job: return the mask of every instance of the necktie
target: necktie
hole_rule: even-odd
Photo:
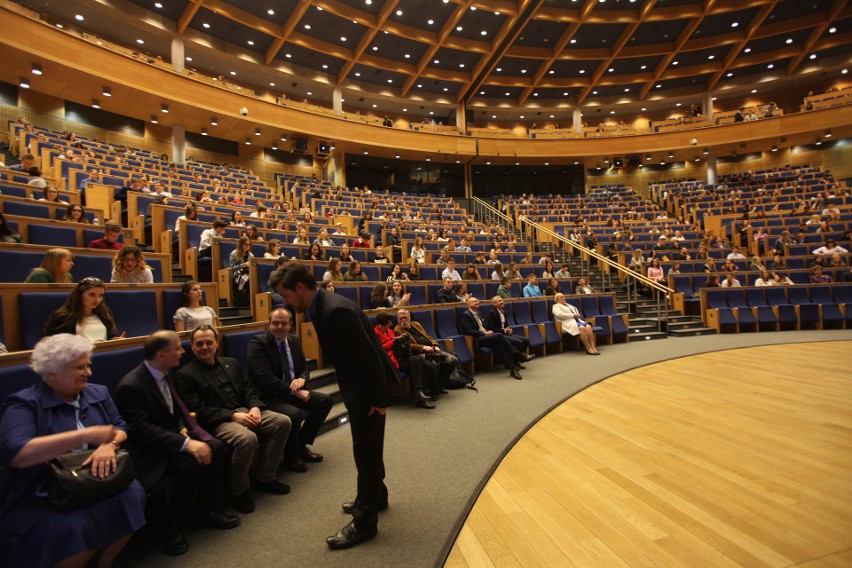
[[[283,372],[282,372],[284,380],[289,384],[292,380],[291,368],[289,363],[289,359],[287,347],[286,340],[279,343],[279,347],[281,358],[282,368]]]
[[[198,439],[205,442],[212,440],[214,438],[208,432],[199,425],[194,413],[190,412],[178,394],[174,387],[172,379],[170,375],[166,375],[165,379],[173,401],[177,402],[178,406],[190,432]]]
[[[170,413],[174,414],[173,400],[170,391],[170,389],[165,377],[161,380],[157,381],[156,382],[159,388]]]
[[[479,330],[484,333],[486,331],[479,316],[477,312],[473,312],[473,314],[477,323]]]

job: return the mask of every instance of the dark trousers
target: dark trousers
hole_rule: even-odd
[[[475,339],[476,347],[486,347],[491,349],[498,353],[503,363],[504,367],[508,370],[514,369],[516,360],[518,360],[521,354],[509,340],[507,336],[499,333],[494,333],[479,336]]]
[[[400,370],[408,374],[411,382],[411,389],[413,398],[420,391],[428,389],[434,393],[439,389],[438,376],[438,365],[431,361],[426,360],[422,355],[412,355],[402,358],[399,362],[400,366]]]
[[[334,403],[331,397],[325,394],[317,392],[311,392],[310,400],[304,401],[294,396],[289,396],[286,400],[275,397],[264,398],[264,401],[271,410],[289,417],[292,423],[292,427],[284,448],[284,454],[285,460],[292,460],[298,458],[303,446],[313,444]]]
[[[383,460],[385,417],[377,413],[367,416],[366,411],[356,412],[350,411],[350,425],[353,444],[353,454],[358,474],[357,479],[357,495],[354,502],[353,517],[357,529],[372,533],[377,530],[378,509],[388,501],[388,492],[384,482],[385,472]]]
[[[522,353],[526,351],[530,344],[529,340],[525,337],[521,335],[517,335],[513,333],[512,335],[504,335],[514,347],[518,351]]]
[[[169,454],[162,457],[167,463],[165,471],[159,480],[146,480],[144,474],[140,473],[140,478],[148,493],[156,493],[170,487],[172,495],[163,512],[163,521],[168,522],[181,523],[193,517],[195,513],[203,514],[220,506],[225,496],[228,467],[229,448],[225,443],[215,438],[207,442],[212,452],[211,463],[206,465],[199,463],[190,453]]]

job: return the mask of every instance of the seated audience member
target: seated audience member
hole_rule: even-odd
[[[707,280],[702,287],[720,287],[718,280],[718,275],[714,274],[708,274]]]
[[[340,261],[344,263],[351,263],[354,259],[351,254],[350,246],[345,243],[341,245],[339,257]]]
[[[232,214],[230,225],[235,226],[245,227],[246,224],[244,220],[241,212],[235,210]]]
[[[423,238],[418,236],[415,240],[415,242],[412,246],[409,257],[415,259],[416,262],[421,263],[425,262],[426,255],[426,251],[423,244]]]
[[[544,294],[546,296],[555,296],[556,293],[561,293],[562,291],[561,287],[557,279],[555,277],[549,279],[547,288],[545,289]]]
[[[324,228],[319,231],[318,238],[314,240],[312,244],[316,244],[322,247],[336,246],[334,241],[329,237],[328,229]]]
[[[345,280],[344,276],[341,271],[342,262],[340,258],[331,258],[326,271],[323,275],[322,281],[328,281],[341,282]],[[350,260],[350,263],[355,261]]]
[[[247,225],[244,232],[244,236],[248,237],[252,242],[264,241],[264,238],[260,235],[258,230],[256,226],[252,225]],[[308,242],[303,244],[309,244]]]
[[[418,281],[422,280],[422,276],[420,272],[419,265],[414,259],[409,258],[409,268],[408,277],[409,281]]]
[[[303,256],[303,260],[321,261],[325,261],[325,256],[321,247],[315,242],[306,250]]]
[[[749,270],[754,271],[760,272],[766,270],[766,268],[763,264],[759,256],[753,255],[751,259],[750,258]]]
[[[145,491],[137,480],[115,494],[76,508],[60,509],[51,505],[42,489],[48,479],[49,461],[67,452],[83,449],[95,450],[85,463],[93,476],[102,478],[111,476],[116,452],[127,438],[125,422],[119,414],[105,386],[89,383],[92,343],[80,336],[62,334],[40,340],[32,352],[31,367],[42,378],[37,383],[6,398],[0,415],[0,485],[4,488],[0,496],[0,566],[111,566],[134,532],[145,524]]]
[[[153,283],[154,279],[151,269],[145,262],[143,253],[139,247],[131,245],[125,245],[115,255],[113,261],[113,268],[110,283]]]
[[[754,285],[761,287],[770,286],[774,285],[772,280],[768,271],[762,270],[760,273],[760,277],[756,279]]]
[[[794,285],[793,281],[783,273],[772,270],[770,280],[770,285]]]
[[[510,277],[504,276],[500,281],[497,291],[497,295],[504,299],[508,299],[512,298],[512,293],[511,282]]]
[[[406,309],[399,309],[397,314],[398,323],[394,330],[397,335],[408,335],[411,341],[407,357],[419,357],[422,361],[423,373],[421,387],[423,389],[428,386],[431,401],[437,401],[440,394],[446,394],[442,387],[460,364],[458,358],[454,355],[441,350],[437,342],[425,332],[421,324],[411,319],[410,312]],[[412,391],[415,395],[415,400],[422,399],[417,393],[416,383],[412,382]],[[401,368],[407,372],[404,361],[400,361]]]
[[[596,290],[591,286],[587,285],[585,277],[580,277],[577,281],[575,287],[575,294],[595,294]]]
[[[446,266],[441,275],[442,279],[445,278],[449,278],[455,281],[460,281],[462,280],[461,276],[455,268],[455,261],[451,256],[447,261]]]
[[[544,280],[548,280],[555,277],[556,272],[554,266],[552,262],[548,260],[545,263],[545,267],[542,273],[541,278]]]
[[[444,265],[446,265],[448,260],[450,259],[449,252],[446,250],[441,250],[437,259],[434,260],[435,264]]]
[[[377,283],[371,292],[368,304],[371,309],[390,308],[390,301],[388,295],[388,288],[386,283]]]
[[[567,302],[564,294],[557,294],[552,308],[552,313],[558,325],[561,325],[561,332],[574,336],[579,336],[585,348],[587,354],[594,355],[600,355],[600,353],[596,348],[596,338],[591,325],[584,321],[578,309],[574,306]]]
[[[43,176],[41,169],[36,166],[33,166],[27,170],[27,174],[29,177],[27,184],[29,186],[39,188],[45,188],[49,185],[47,180]]]
[[[190,204],[185,207],[184,215],[179,216],[176,220],[174,230],[175,236],[179,233],[181,221],[198,221],[198,215],[196,206]]]
[[[824,246],[818,248],[813,251],[813,254],[818,255],[832,255],[836,253],[846,254],[848,250],[842,247],[837,245],[835,239],[828,239]]]
[[[485,253],[482,251],[478,251],[474,260],[473,263],[478,265],[482,265],[487,264],[485,257]]]
[[[52,186],[47,186],[43,191],[43,195],[38,201],[54,203],[65,205],[69,205],[68,202],[60,198],[60,194],[58,189]]]
[[[249,288],[250,282],[249,271],[250,259],[254,257],[251,251],[252,244],[250,238],[244,235],[239,238],[236,248],[231,253],[229,257],[229,265],[232,270],[233,290],[234,299],[237,306],[245,306],[249,305]]]
[[[507,276],[512,280],[523,281],[524,279],[520,271],[520,269],[514,262],[510,262],[508,271]]]
[[[538,281],[536,275],[532,272],[527,278],[527,285],[523,289],[523,297],[541,297],[542,293],[540,288],[538,285]]]
[[[216,312],[210,307],[203,304],[203,293],[202,288],[198,282],[191,280],[184,283],[181,288],[181,294],[183,302],[183,306],[178,309],[173,316],[174,326],[176,331],[185,331],[194,329],[203,325],[209,325],[215,327],[219,327],[219,321]]]
[[[361,232],[357,238],[352,241],[351,246],[353,248],[371,248],[370,239],[370,235],[366,232]]]
[[[679,262],[674,262],[672,266],[667,274],[667,278],[669,276],[679,275],[682,273],[681,270],[681,263]]]
[[[559,279],[564,279],[571,278],[570,269],[568,262],[563,262],[559,270],[555,273],[555,277]]]
[[[361,263],[356,260],[354,260],[349,263],[349,268],[347,272],[343,277],[343,280],[346,281],[366,282],[368,280],[366,275],[363,271]]]
[[[31,168],[36,166],[36,161],[34,155],[30,153],[26,153],[21,156],[21,163],[8,167],[9,170],[27,172]]]
[[[664,273],[662,268],[658,259],[653,258],[647,270],[647,276],[649,279],[659,283],[664,280]]]
[[[408,281],[408,275],[402,271],[400,264],[394,264],[392,268],[391,274],[386,278],[386,282],[403,281]]]
[[[832,283],[833,281],[832,276],[823,272],[823,267],[818,265],[812,268],[810,272],[809,281],[813,284],[817,284]]]
[[[310,373],[298,336],[290,333],[292,328],[292,317],[289,311],[283,308],[276,308],[270,313],[268,330],[253,337],[248,344],[247,352],[249,380],[255,385],[261,398],[271,410],[289,417],[292,427],[284,448],[283,466],[292,471],[307,472],[306,462],[319,462],[323,460],[322,454],[313,452],[311,447],[334,403],[328,395],[307,389]]]
[[[390,307],[395,308],[403,307],[409,305],[411,294],[404,291],[402,283],[397,280],[392,282],[388,290],[388,300]]]
[[[12,229],[6,220],[4,215],[0,212],[0,242],[17,243],[23,242],[20,235]]]
[[[500,262],[499,258],[498,260],[497,252],[493,251],[489,252],[489,257],[486,263],[492,265],[501,263]]]
[[[534,355],[527,355],[517,350],[506,335],[487,330],[484,326],[483,321],[478,312],[479,300],[474,297],[467,299],[467,308],[460,317],[460,325],[463,335],[472,336],[475,350],[484,347],[493,349],[501,358],[505,368],[513,379],[520,380],[523,378],[518,371],[519,366],[534,358]]]
[[[831,255],[831,260],[827,266],[831,268],[842,268],[847,266],[847,263],[844,257],[838,252],[836,252]]]
[[[170,488],[170,498],[159,518],[151,520],[158,525],[164,553],[177,556],[188,551],[188,544],[183,534],[183,524],[195,517],[205,525],[219,529],[230,529],[239,525],[240,517],[224,514],[218,510],[223,503],[228,455],[227,446],[200,427],[174,389],[170,372],[179,366],[184,351],[177,333],[170,331],[158,331],[147,338],[143,351],[145,361],[124,376],[115,391],[116,407],[127,422],[129,438],[127,444],[139,480],[149,493]]]
[[[284,447],[292,425],[288,417],[269,410],[259,397],[253,384],[244,377],[237,359],[217,356],[218,344],[218,332],[211,326],[204,325],[194,329],[190,337],[194,358],[176,373],[177,391],[190,411],[197,413],[199,424],[213,435],[231,447],[230,504],[239,512],[246,514],[253,512],[256,506],[249,493],[252,485],[248,474],[256,457],[255,489],[278,495],[288,494],[291,488],[275,479],[282,457]]]
[[[270,239],[267,243],[266,249],[264,253],[264,259],[278,259],[281,255],[281,250],[282,244],[280,240],[276,239]]]
[[[473,263],[469,263],[462,274],[462,280],[480,280],[479,274],[476,267]]]
[[[74,222],[85,224],[91,224],[85,213],[85,209],[80,205],[76,204],[71,204],[66,208],[66,212],[62,219],[63,221]]]
[[[424,369],[425,359],[413,353],[411,342],[408,337],[396,333],[392,328],[394,324],[393,319],[387,311],[377,313],[376,319],[377,323],[374,329],[379,341],[393,363],[400,369],[408,374],[411,383],[412,399],[417,407],[427,409],[434,409],[435,405],[431,398],[424,393]]]
[[[198,249],[198,257],[210,257],[212,254],[212,242],[214,237],[222,237],[229,224],[225,221],[217,219],[213,223],[212,228],[204,230],[201,234]]]
[[[303,228],[298,230],[297,235],[292,242],[293,245],[306,246],[310,246],[310,242],[307,230]]]
[[[332,281],[323,281],[318,284],[318,286],[322,288],[327,291],[326,292],[330,293],[334,293],[335,289],[334,284]]]
[[[454,281],[450,278],[445,278],[443,288],[438,291],[437,296],[438,303],[457,303],[463,301],[458,295],[455,288]]]
[[[720,286],[723,288],[741,287],[741,283],[737,279],[734,273],[728,273],[723,281]]]
[[[717,271],[716,267],[716,263],[711,259],[708,259],[703,266],[703,272],[706,274],[716,273]]]
[[[492,306],[491,310],[487,312],[484,324],[486,329],[498,334],[504,334],[517,351],[521,352],[525,352],[530,344],[529,340],[521,335],[516,335],[511,326],[507,323],[504,311],[505,303],[502,297],[496,295],[492,300]],[[516,363],[517,367],[523,369],[524,367],[521,363]]]
[[[384,264],[389,263],[389,259],[384,253],[384,248],[380,245],[376,247],[376,254],[373,259],[373,263]]]
[[[24,283],[69,283],[74,281],[70,271],[73,266],[73,256],[71,252],[63,248],[52,248],[46,252],[40,266],[31,271]]]
[[[103,341],[125,337],[124,333],[117,336],[111,309],[105,303],[105,283],[99,279],[92,277],[87,277],[80,281],[62,306],[52,313],[45,324],[43,335],[50,336],[63,333],[80,335],[94,342]]]
[[[504,272],[502,264],[498,262],[492,265],[494,269],[491,274],[491,280],[501,281],[504,276],[507,276]]]

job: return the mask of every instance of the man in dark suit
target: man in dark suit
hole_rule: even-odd
[[[486,329],[478,312],[479,300],[471,296],[467,301],[467,310],[462,313],[460,320],[460,324],[463,334],[473,338],[474,348],[486,347],[498,353],[502,360],[505,368],[510,371],[510,376],[517,380],[523,379],[518,370],[518,364],[522,364],[532,359],[534,355],[527,356],[515,348],[506,335]]]
[[[516,350],[522,353],[526,351],[530,344],[529,340],[525,337],[514,334],[512,327],[507,323],[504,311],[505,305],[503,298],[499,296],[495,296],[492,300],[492,309],[486,314],[485,323],[485,328],[495,333],[502,334],[512,343]],[[524,368],[522,364],[516,363],[516,367]]]
[[[274,411],[289,417],[293,425],[284,450],[284,466],[292,471],[307,472],[306,462],[321,462],[324,456],[313,452],[310,448],[334,403],[331,397],[322,393],[310,391],[304,386],[311,375],[298,337],[291,334],[291,314],[284,308],[275,308],[270,314],[268,331],[252,338],[248,345],[247,352],[249,379],[258,389],[261,399]]]
[[[385,415],[391,403],[394,389],[399,379],[396,368],[386,353],[367,318],[355,303],[339,294],[329,294],[318,288],[313,274],[303,265],[296,263],[279,268],[270,278],[270,283],[297,312],[304,313],[313,324],[324,355],[334,364],[343,401],[349,413],[355,463],[358,471],[357,495],[354,501],[343,505],[344,512],[353,514],[353,521],[326,540],[331,549],[347,548],[373,538],[377,532],[378,512],[388,507],[388,493],[384,481],[383,447],[384,443]]]
[[[171,498],[163,513],[160,527],[164,551],[171,555],[184,554],[189,548],[181,530],[180,524],[190,519],[197,508],[199,520],[216,529],[229,529],[240,525],[240,517],[222,514],[218,509],[223,500],[228,453],[227,446],[202,429],[188,412],[183,402],[174,390],[170,372],[177,367],[184,352],[178,335],[171,331],[159,331],[149,336],[144,346],[144,362],[124,376],[115,390],[114,398],[117,408],[128,424],[128,440],[125,445],[133,460],[140,481],[148,493],[155,493],[171,488]]]
[[[238,361],[232,358],[216,356],[218,345],[218,333],[211,325],[202,325],[192,330],[191,345],[195,359],[182,367],[176,375],[177,390],[190,410],[196,412],[201,426],[231,447],[231,504],[241,513],[252,513],[255,505],[249,494],[251,486],[248,472],[257,453],[257,462],[254,487],[259,490],[280,495],[289,493],[290,487],[276,480],[276,474],[291,425],[290,418],[267,409],[254,387],[242,374]]]

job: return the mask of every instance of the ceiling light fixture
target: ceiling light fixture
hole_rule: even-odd
[[[29,82],[26,78],[22,77],[21,77],[19,81],[19,86],[22,88],[26,89],[30,88],[30,86]]]
[[[150,122],[154,124],[158,124],[158,119],[157,115],[151,115]]]
[[[111,97],[112,96],[111,89],[110,87],[106,86],[105,85],[102,89],[102,95],[107,97]]]
[[[43,73],[42,67],[38,64],[34,63],[32,65],[32,74],[41,76]]]
[[[259,128],[255,128],[255,136],[260,136],[261,134],[261,128],[257,127]]]
[[[245,145],[251,145],[251,139],[247,137],[246,139],[245,137]]]
[[[207,128],[202,128],[201,130],[201,134],[202,136],[206,136],[208,135],[208,131]]]
[[[211,124],[212,126],[216,126],[218,125],[218,121],[217,117],[213,116],[215,117],[211,117]]]
[[[100,104],[98,99],[92,99],[91,107],[98,109],[100,108]]]
[[[166,104],[161,104],[161,112],[166,113],[166,114],[169,113],[169,106]]]

